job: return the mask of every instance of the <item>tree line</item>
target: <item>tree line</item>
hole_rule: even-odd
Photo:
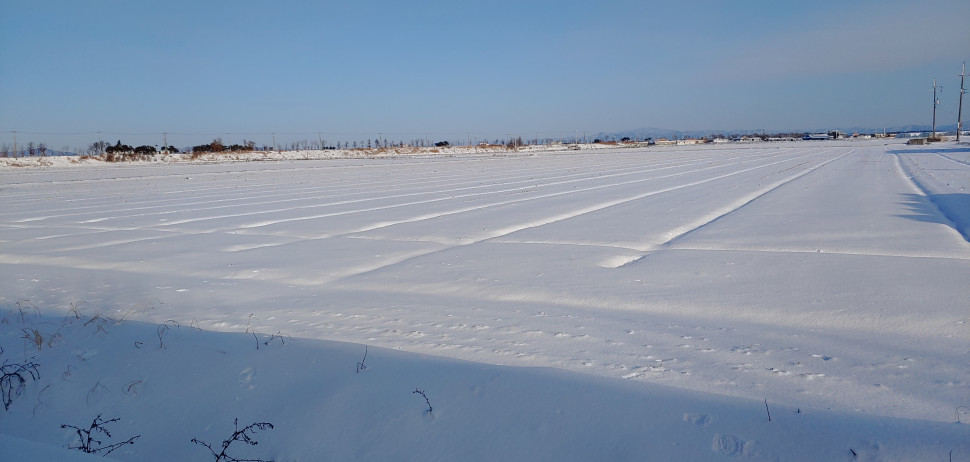
[[[199,154],[229,152],[242,152],[280,150],[298,151],[302,150],[371,149],[417,147],[441,147],[466,145],[519,147],[528,144],[544,144],[564,141],[552,138],[529,140],[524,140],[520,136],[501,139],[476,139],[474,143],[469,139],[435,141],[427,138],[416,138],[409,141],[395,141],[380,137],[371,139],[348,141],[339,141],[331,145],[325,139],[292,141],[276,144],[275,139],[272,146],[258,145],[253,141],[245,140],[241,143],[230,144],[223,142],[222,138],[214,138],[211,142],[185,147],[181,150],[172,145],[166,146],[141,145],[133,146],[118,140],[113,144],[102,139],[91,143],[85,148],[72,148],[65,146],[59,151],[52,150],[46,143],[29,142],[25,144],[15,144],[14,148],[7,144],[0,144],[0,157],[27,157],[72,154],[94,156],[108,155],[113,160],[121,160],[160,154],[177,153],[181,152]]]
[[[54,151],[44,143],[35,143],[32,141],[24,145],[12,147],[6,144],[0,145],[0,157],[32,157],[36,156],[41,157],[54,154]]]
[[[244,140],[242,144],[236,144],[226,145],[223,143],[221,138],[215,138],[212,142],[195,146],[190,148],[193,153],[207,153],[230,152],[248,152],[256,150],[256,142]]]

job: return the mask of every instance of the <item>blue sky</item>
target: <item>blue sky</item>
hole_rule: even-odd
[[[970,60],[970,1],[920,1],[588,1],[350,1],[96,1],[0,0],[0,142],[9,144],[16,129],[19,143],[32,140],[59,147],[85,145],[102,136],[132,144],[160,144],[163,131],[176,146],[207,142],[217,136],[235,142],[250,138],[268,145],[273,131],[281,139],[316,139],[318,131],[329,141],[373,139],[380,135],[393,140],[557,136],[652,127],[686,130],[802,130],[846,126],[886,126],[929,123],[932,113],[931,83],[935,77],[944,86],[937,123],[955,123],[961,61]]]

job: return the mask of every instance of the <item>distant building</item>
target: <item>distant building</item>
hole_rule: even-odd
[[[734,141],[739,142],[745,143],[756,142],[760,142],[764,140],[761,137],[757,136],[746,135],[734,139]]]

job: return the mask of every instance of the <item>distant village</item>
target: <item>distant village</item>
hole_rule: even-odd
[[[627,137],[621,138],[620,143],[632,143],[663,146],[678,146],[704,144],[772,142],[806,140],[810,141],[821,140],[890,138],[899,137],[899,134],[878,133],[874,134],[847,134],[837,130],[824,133],[787,134],[760,135],[756,134],[750,134],[733,136],[713,135],[709,137],[673,139],[661,138],[656,139],[648,138],[642,141],[634,141]],[[594,143],[603,142],[600,140],[594,140]]]
[[[849,134],[836,130],[821,133],[787,134],[778,134],[766,135],[750,134],[734,136],[714,135],[709,137],[673,139],[661,138],[656,139],[648,138],[642,141],[634,141],[627,137],[621,138],[620,143],[632,143],[665,146],[678,146],[704,144],[773,142],[805,140],[803,141],[860,139],[895,138],[910,139],[909,144],[923,144],[940,141],[946,141],[956,139],[956,132],[949,133],[941,132],[934,133],[924,132],[869,133],[865,134],[855,133]],[[962,131],[960,136],[969,136],[970,132]],[[594,142],[601,142],[601,140],[594,140]]]

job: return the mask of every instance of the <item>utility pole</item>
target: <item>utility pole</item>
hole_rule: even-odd
[[[956,141],[959,142],[962,128],[962,100],[963,96],[966,92],[964,85],[964,80],[966,75],[965,68],[965,63],[964,61],[961,74],[959,75],[961,78],[960,93],[959,97],[958,114],[957,133],[956,137]]]
[[[14,129],[13,134],[13,147],[14,157],[18,156],[17,155],[17,145],[16,132]]]
[[[938,86],[942,91],[942,85],[937,85],[936,79],[934,79],[933,86],[933,109],[932,134],[931,138],[935,140],[936,136],[936,128],[935,130],[936,122],[936,110],[939,103],[939,99],[937,97],[937,90]]]
[[[168,132],[163,132],[163,142],[162,151],[168,152],[167,133]]]

